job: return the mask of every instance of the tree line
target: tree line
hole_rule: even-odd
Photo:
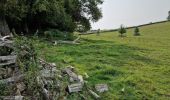
[[[9,30],[15,29],[16,33],[20,33],[22,32],[28,34],[34,33],[38,30],[43,32],[44,31],[50,29],[57,29],[61,31],[72,32],[76,30],[81,29],[81,31],[86,31],[90,29],[91,28],[90,21],[95,22],[99,20],[102,16],[102,14],[101,10],[98,5],[101,5],[103,2],[103,0],[1,0],[0,3],[0,33],[5,33],[9,32]]]

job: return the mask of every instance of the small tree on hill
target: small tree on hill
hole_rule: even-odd
[[[98,29],[96,33],[97,36],[101,35],[100,34],[100,29]]]
[[[122,25],[121,24],[119,31],[121,37],[123,37],[123,34],[127,33],[126,32],[126,28]]]
[[[134,36],[139,36],[140,35],[140,31],[138,27],[135,27],[134,32]]]
[[[169,22],[170,20],[170,12],[169,10],[169,15],[167,19]]]

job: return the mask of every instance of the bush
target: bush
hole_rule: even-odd
[[[39,68],[37,55],[35,46],[34,45],[33,40],[23,36],[19,37],[18,35],[15,39],[14,49],[17,55],[17,64],[22,72],[23,74],[24,72],[25,76],[24,82],[27,86],[27,90],[30,91],[31,91],[31,95],[36,95],[33,93],[35,93],[40,90],[39,89],[37,82],[36,81],[36,80],[39,73],[38,72]]]
[[[123,37],[126,32],[126,28],[122,25],[121,25],[119,30],[117,31],[121,34],[119,36]]]
[[[169,14],[169,16],[167,18],[168,21],[170,21],[170,10],[168,14]]]
[[[75,34],[67,32],[62,32],[58,30],[54,29],[50,29],[50,30],[44,32],[44,36],[49,40],[73,40],[74,38],[73,34],[74,35]]]
[[[137,26],[134,30],[134,36],[140,36],[140,31],[138,27]]]

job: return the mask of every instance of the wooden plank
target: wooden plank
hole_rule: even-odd
[[[16,60],[17,56],[15,55],[10,55],[8,56],[0,56],[0,61],[11,60]]]
[[[9,35],[8,35],[6,36],[5,36],[1,38],[0,37],[0,41],[4,41],[8,38],[13,38]]]
[[[5,100],[24,100],[24,96],[0,96],[0,99]]]
[[[94,98],[99,99],[101,97],[93,91],[91,90],[89,90],[90,93]]]
[[[108,87],[107,84],[97,84],[95,87],[97,91],[101,93],[107,91],[108,91]]]
[[[80,83],[76,83],[78,84],[74,84],[68,85],[68,87],[69,93],[78,92],[82,91],[83,85]]]
[[[0,56],[0,63],[1,61],[0,66],[4,66],[14,64],[16,63],[16,60],[17,56],[16,55],[12,56],[11,55],[9,56]]]
[[[14,42],[9,40],[7,41],[2,42],[4,41],[0,41],[0,47],[3,47],[14,48],[13,43]]]
[[[64,68],[64,73],[65,71],[67,75],[68,74],[71,80],[76,81],[80,82],[78,81],[80,81],[77,75],[73,72],[72,72],[70,68],[66,68],[65,70]]]
[[[24,75],[22,74],[23,75],[15,76],[11,77],[6,79],[0,80],[0,83],[5,84],[9,84],[13,83],[18,82],[24,79]]]
[[[73,42],[77,43],[79,41],[80,37],[79,35],[78,38],[73,41]]]

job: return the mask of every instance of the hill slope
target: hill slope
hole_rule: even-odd
[[[163,99],[165,100],[170,99],[170,38],[170,22],[165,22],[167,23],[163,23],[146,26],[140,28],[141,36],[137,37],[133,36],[133,29],[129,29],[126,37],[122,38],[118,37],[118,32],[102,33],[101,32],[100,36],[96,36],[95,34],[91,35],[82,36],[82,43],[79,45],[64,45],[52,46],[45,42],[38,41],[37,44],[38,50],[40,55],[48,60],[48,61],[57,63],[59,67],[63,67],[67,65],[74,65],[80,74],[88,73],[90,77],[88,80],[88,84],[93,86],[94,84],[101,83],[107,83],[109,86],[109,91],[103,94],[99,94],[102,96],[102,100],[127,99],[131,100],[134,99]],[[73,94],[69,99],[79,98]],[[124,88],[124,92],[120,91]],[[91,98],[87,96],[90,100]]]

